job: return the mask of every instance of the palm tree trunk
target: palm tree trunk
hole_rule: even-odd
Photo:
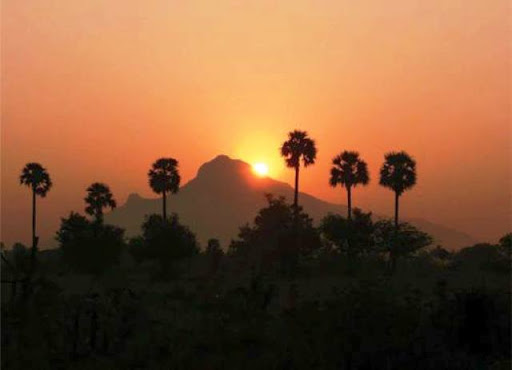
[[[294,277],[297,261],[295,257],[299,252],[301,248],[301,242],[299,234],[299,213],[298,198],[299,176],[299,164],[295,168],[295,191],[294,196],[293,219],[293,223],[295,242],[295,249],[288,258],[289,262],[288,265],[288,269],[287,273],[288,273],[290,277]]]
[[[294,202],[294,207],[297,211],[298,205],[298,196],[299,178],[299,166],[296,166],[295,169],[295,183]]]
[[[348,220],[351,220],[352,214],[352,206],[351,191],[351,187],[347,187],[347,192],[348,210]]]
[[[99,224],[103,224],[103,213],[101,209],[101,207],[96,213],[95,219],[96,217],[96,222]]]
[[[163,219],[165,220],[167,219],[166,204],[166,193],[167,192],[163,191]]]
[[[393,249],[390,252],[390,271],[392,274],[396,270],[397,260],[398,257],[396,253],[396,244],[398,235],[399,221],[399,193],[395,191],[395,221],[394,219],[395,229],[394,234],[395,242],[392,246]]]
[[[399,221],[399,196],[398,192],[395,192],[395,228],[398,229]]]
[[[36,195],[35,188],[33,188],[32,197],[32,238],[31,259],[31,270],[33,271],[35,267],[36,252],[37,248],[36,226]]]

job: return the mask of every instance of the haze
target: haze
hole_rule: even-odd
[[[327,186],[331,158],[344,149],[357,149],[370,166],[371,186],[354,191],[354,205],[383,214],[393,214],[392,193],[378,186],[378,171],[386,151],[406,149],[418,161],[418,185],[404,196],[401,205],[403,217],[419,217],[464,231],[483,241],[495,241],[511,228],[511,32],[510,1],[396,1],[392,4],[378,0],[347,1],[132,1],[2,0],[2,46],[1,239],[9,245],[15,241],[30,242],[31,192],[19,185],[18,175],[25,162],[38,161],[48,169],[55,185],[47,198],[38,202],[39,232],[45,240],[58,228],[59,218],[74,210],[82,212],[86,186],[95,181],[107,182],[121,204],[131,192],[153,197],[147,182],[147,169],[161,155],[178,158],[184,182],[194,177],[199,166],[219,154],[269,164],[269,176],[292,183],[293,171],[285,169],[277,150],[291,129],[304,129],[318,142],[317,164],[302,172],[300,190],[333,202],[345,203],[345,192]]]

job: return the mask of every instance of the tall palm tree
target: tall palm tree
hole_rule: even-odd
[[[299,173],[301,158],[303,163],[304,167],[314,164],[317,151],[314,140],[308,137],[307,132],[296,130],[288,133],[288,140],[283,143],[280,150],[282,158],[284,156],[287,167],[295,169],[295,184],[294,201],[293,205],[296,210],[298,209]]]
[[[354,151],[344,151],[332,159],[332,164],[330,180],[329,182],[332,187],[336,187],[338,184],[345,187],[347,192],[348,208],[348,219],[351,220],[352,214],[352,188],[361,185],[366,186],[369,182],[369,177],[367,163],[359,157],[359,153]]]
[[[38,237],[36,235],[36,196],[45,197],[52,186],[52,182],[46,169],[40,163],[27,163],[22,170],[20,177],[20,184],[31,188],[32,192],[32,244],[31,257],[32,271],[34,269],[38,241]]]
[[[148,173],[149,180],[149,184],[153,191],[158,194],[162,194],[163,202],[163,218],[167,219],[166,206],[166,195],[168,192],[174,194],[179,191],[180,177],[178,170],[178,160],[171,158],[160,158],[152,164],[152,166]]]
[[[102,223],[103,219],[103,209],[106,208],[114,209],[117,205],[112,193],[108,185],[101,183],[96,182],[90,185],[86,190],[88,194],[84,200],[87,205],[85,212],[90,215],[95,217],[95,218],[98,223]]]
[[[409,156],[406,152],[402,151],[400,152],[390,152],[385,155],[385,161],[380,170],[380,185],[389,188],[395,192],[395,228],[398,228],[399,216],[399,197],[407,190],[413,187],[416,183],[416,163],[414,159]]]

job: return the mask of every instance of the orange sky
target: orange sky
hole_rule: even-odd
[[[328,187],[329,160],[342,149],[357,149],[368,162],[371,172],[371,186],[354,191],[354,205],[391,215],[394,203],[390,192],[378,186],[378,171],[385,151],[404,148],[418,160],[418,186],[402,198],[403,217],[420,217],[459,229],[484,240],[495,240],[511,228],[511,11],[509,1],[449,0],[384,2],[380,0],[343,1],[293,0],[216,1],[52,0],[6,0],[2,3],[1,109],[1,213],[2,239],[9,244],[30,239],[30,193],[18,185],[18,175],[25,162],[39,161],[49,169],[55,185],[47,198],[39,202],[41,236],[46,239],[58,227],[59,219],[71,210],[82,211],[85,189],[92,181],[108,182],[121,204],[131,192],[152,196],[145,177],[150,164],[161,155],[179,159],[184,182],[194,176],[200,164],[219,154],[268,163],[273,177],[292,183],[292,171],[285,170],[277,150],[291,128],[305,129],[318,141],[318,163],[302,173],[300,189],[331,201],[346,202],[343,191]]]

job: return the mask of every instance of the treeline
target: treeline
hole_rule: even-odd
[[[255,219],[256,227],[269,214],[277,220],[276,228],[279,232],[278,241],[269,240],[253,228],[243,227],[240,232],[240,238],[232,243],[229,253],[247,253],[248,248],[257,251],[258,259],[268,259],[270,254],[283,261],[288,258],[288,264],[295,265],[299,256],[327,249],[336,249],[352,259],[361,254],[376,253],[387,254],[392,271],[399,257],[408,255],[431,244],[432,238],[409,224],[399,222],[399,200],[401,195],[416,184],[416,161],[404,151],[386,153],[380,172],[379,184],[394,191],[395,207],[394,225],[385,220],[374,222],[369,214],[352,210],[352,192],[355,187],[367,185],[370,181],[367,163],[354,151],[343,151],[333,158],[328,182],[332,187],[340,186],[346,189],[348,210],[346,219],[338,215],[329,215],[323,220],[319,229],[314,228],[307,214],[301,211],[298,198],[300,169],[315,164],[317,150],[315,142],[306,132],[296,130],[289,133],[288,138],[281,146],[280,153],[288,167],[295,170],[294,198],[291,210],[282,199],[268,198],[269,206]],[[85,271],[100,272],[117,261],[125,243],[135,259],[155,258],[160,260],[164,270],[169,266],[169,261],[197,254],[199,247],[194,235],[187,227],[181,225],[176,215],[167,218],[167,195],[178,193],[181,179],[178,162],[175,158],[161,158],[154,162],[148,172],[148,184],[154,192],[162,196],[162,216],[148,215],[141,228],[141,236],[125,242],[123,229],[103,223],[103,213],[106,208],[114,209],[117,204],[108,185],[96,182],[87,188],[85,212],[92,220],[73,211],[67,218],[63,218],[57,236],[65,261],[75,268]],[[44,197],[53,186],[48,171],[38,163],[29,163],[23,168],[19,183],[32,189],[32,231],[31,270],[35,269],[38,241],[36,234],[36,196]]]
[[[367,185],[370,181],[367,163],[354,151],[343,151],[333,158],[328,182],[332,187],[340,186],[346,189],[348,210],[346,217],[339,215],[327,215],[318,227],[314,227],[311,219],[301,208],[299,202],[299,169],[315,164],[317,150],[315,142],[306,132],[296,130],[289,133],[287,140],[281,145],[280,152],[287,166],[295,171],[295,188],[293,204],[288,205],[284,199],[267,195],[268,206],[260,211],[252,226],[241,226],[239,236],[228,246],[226,254],[234,256],[244,256],[247,265],[260,269],[270,266],[277,268],[284,274],[293,275],[302,260],[337,253],[345,256],[351,266],[362,256],[376,256],[386,261],[388,272],[393,272],[399,259],[413,254],[432,244],[433,240],[430,236],[409,224],[399,222],[399,197],[416,183],[416,161],[404,151],[386,153],[380,172],[379,184],[394,191],[395,209],[394,223],[388,220],[373,220],[371,214],[352,207],[352,192],[355,187]],[[163,276],[174,274],[172,266],[177,261],[199,254],[200,248],[193,231],[180,223],[177,215],[167,216],[167,195],[178,193],[181,181],[178,162],[175,158],[160,158],[153,163],[147,174],[149,185],[154,192],[162,196],[162,215],[147,215],[141,227],[140,236],[126,240],[124,229],[104,223],[104,210],[116,208],[117,203],[108,185],[96,181],[86,189],[85,204],[85,213],[90,218],[73,211],[69,216],[62,218],[56,237],[63,262],[77,272],[99,274],[118,264],[122,255],[127,252],[137,263],[147,260],[156,260],[160,266],[159,274]],[[29,261],[24,262],[23,274],[16,274],[18,282],[27,286],[35,272],[38,243],[39,239],[36,232],[36,200],[38,196],[45,197],[52,188],[52,182],[48,171],[39,163],[28,163],[22,170],[19,183],[32,189],[32,243]],[[225,253],[216,240],[210,240],[205,252],[217,257]],[[501,245],[508,245],[509,235],[503,238]],[[438,246],[439,253],[449,253]],[[18,255],[23,249],[17,244]]]
[[[496,244],[482,243],[464,248],[457,252],[451,252],[439,246],[432,248],[432,237],[407,223],[400,223],[397,229],[392,221],[386,219],[374,220],[371,213],[367,213],[355,208],[351,220],[340,215],[328,214],[316,228],[311,218],[300,208],[287,203],[284,198],[266,194],[267,206],[260,210],[252,223],[240,227],[238,236],[224,250],[217,239],[210,239],[202,253],[195,235],[188,227],[181,224],[177,215],[173,214],[165,219],[155,214],[147,216],[141,227],[141,235],[128,239],[124,238],[124,229],[112,225],[104,224],[99,212],[92,220],[73,211],[68,218],[63,218],[57,234],[59,248],[54,255],[74,272],[99,275],[119,264],[123,256],[128,257],[136,264],[151,260],[160,267],[154,271],[156,277],[166,278],[175,277],[178,272],[174,267],[195,256],[204,255],[210,262],[212,271],[216,272],[223,258],[232,258],[239,265],[258,273],[276,273],[285,277],[293,277],[301,266],[313,260],[323,260],[331,258],[342,258],[349,269],[357,269],[358,261],[367,258],[380,260],[389,275],[394,272],[398,261],[427,254],[439,262],[471,259],[474,253],[477,260],[487,261],[488,267],[508,271],[512,246],[512,233],[505,235]],[[16,242],[9,251],[2,247],[3,258],[26,275],[30,274],[32,255],[27,247]]]
[[[413,187],[416,182],[416,163],[406,152],[387,152],[380,173],[380,184],[392,190],[395,194],[395,228],[399,229],[399,197],[407,190]],[[329,184],[334,187],[341,186],[345,188],[347,192],[348,213],[347,217],[350,221],[352,217],[352,190],[359,185],[366,185],[370,182],[367,163],[359,157],[359,153],[352,151],[344,151],[333,158],[329,180]],[[144,232],[158,223],[164,228],[167,223],[167,195],[178,193],[181,179],[178,168],[178,161],[173,158],[161,158],[153,163],[148,173],[149,184],[154,193],[162,195],[162,220],[157,222],[156,218],[148,219],[143,227]],[[301,164],[305,167],[315,164],[317,150],[315,143],[305,131],[296,130],[289,133],[288,138],[282,145],[280,152],[287,166],[295,170],[294,198],[293,206],[297,211],[299,207],[298,195],[299,191],[299,175]],[[86,207],[84,212],[94,218],[93,224],[95,229],[92,233],[95,237],[102,236],[107,238],[122,239],[122,231],[111,227],[102,230],[103,218],[103,212],[105,208],[114,209],[117,204],[108,185],[96,182],[87,188]],[[32,192],[32,240],[31,259],[32,269],[35,269],[35,260],[39,239],[36,234],[36,196],[45,197],[53,185],[48,171],[39,163],[28,163],[22,170],[19,183],[30,188]],[[83,233],[89,222],[77,213],[73,213],[67,218],[62,220],[62,225],[57,237],[62,247],[69,245],[69,232]],[[178,225],[177,219],[170,222]],[[134,244],[141,244],[138,239]]]

